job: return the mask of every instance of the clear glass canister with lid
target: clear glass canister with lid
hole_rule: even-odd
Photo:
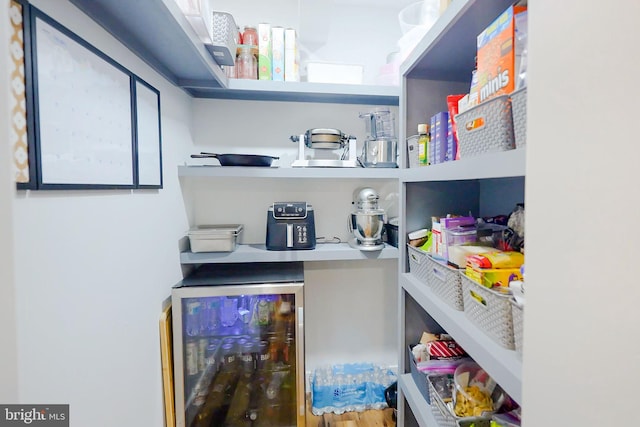
[[[238,79],[257,79],[257,61],[252,51],[251,45],[239,45],[238,50],[238,54],[235,67],[236,69],[236,74]]]
[[[256,28],[252,26],[245,26],[244,31],[242,35],[242,44],[253,46],[258,46],[258,34]]]

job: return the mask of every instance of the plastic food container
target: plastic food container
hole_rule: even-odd
[[[461,245],[469,243],[474,243],[477,239],[477,232],[475,224],[470,226],[459,226],[446,230],[447,246],[457,245]]]
[[[454,391],[453,396],[454,411],[457,416],[466,417],[490,416],[498,410],[502,405],[506,397],[504,392],[496,382],[475,362],[469,361],[458,366],[454,374]]]
[[[429,233],[429,229],[421,229],[408,233],[407,237],[410,245],[416,247],[421,246],[428,239]]]
[[[201,225],[194,227],[189,230],[188,235],[190,241],[191,251],[195,253],[202,252],[231,252],[235,250],[237,245],[237,238],[243,229],[243,225],[239,224],[225,224],[221,225]]]

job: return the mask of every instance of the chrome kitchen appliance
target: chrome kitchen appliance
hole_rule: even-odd
[[[397,140],[395,128],[395,118],[389,108],[385,107],[379,107],[368,113],[361,113],[359,117],[365,119],[366,131],[367,134],[363,145],[362,154],[360,160],[364,167],[393,168],[398,167],[397,162]]]
[[[339,129],[323,128],[308,129],[304,134],[290,136],[291,141],[298,143],[298,158],[292,163],[292,167],[359,167],[356,149],[356,137],[342,133]]]
[[[314,249],[316,244],[314,212],[313,207],[305,202],[275,202],[268,210],[267,218],[266,237],[266,249],[271,250],[295,250]]]
[[[349,230],[354,236],[348,243],[353,247],[365,251],[376,251],[384,248],[384,244],[382,240],[382,233],[384,228],[385,218],[385,211],[378,206],[379,194],[373,189],[368,187],[359,189],[354,192],[354,204],[356,208],[350,215],[348,223]]]

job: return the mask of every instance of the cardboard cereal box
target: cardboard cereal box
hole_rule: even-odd
[[[297,36],[295,29],[289,28],[285,30],[285,75],[284,77],[285,81],[293,81],[297,82],[300,81],[299,68],[299,57]]]
[[[514,90],[518,68],[516,58],[515,15],[526,10],[526,6],[510,6],[477,37],[477,90],[478,102],[483,102],[497,95],[509,94]]]
[[[272,80],[272,56],[271,33],[271,25],[267,23],[258,23],[258,80]]]
[[[277,81],[284,81],[285,77],[285,28],[278,26],[272,26],[272,80]]]

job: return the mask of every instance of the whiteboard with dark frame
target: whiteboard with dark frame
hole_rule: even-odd
[[[34,68],[37,156],[39,168],[38,188],[135,188],[134,142],[132,92],[132,74],[127,70],[35,8],[32,17],[34,35]]]
[[[135,89],[136,107],[135,105],[136,119],[135,121],[136,127],[137,188],[162,188],[162,164],[161,141],[160,102],[160,94],[157,90],[136,77],[135,82]]]

